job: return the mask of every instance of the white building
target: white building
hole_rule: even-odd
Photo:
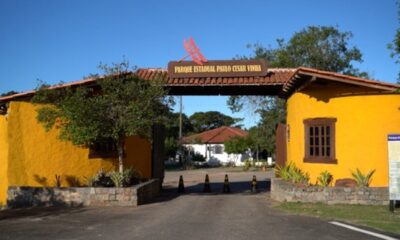
[[[250,152],[246,152],[241,154],[227,154],[224,150],[224,142],[229,140],[235,137],[246,137],[248,133],[242,129],[231,127],[227,127],[225,126],[189,136],[183,138],[183,145],[189,152],[189,157],[193,157],[195,154],[199,154],[203,156],[206,160],[209,165],[220,165],[233,164],[237,166],[243,165],[244,161],[251,158]]]

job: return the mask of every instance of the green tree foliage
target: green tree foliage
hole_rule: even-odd
[[[179,118],[180,114],[177,112],[168,112],[165,116],[163,120],[163,124],[165,125],[166,129],[166,136],[174,137],[174,138],[178,139],[179,135]],[[187,116],[186,114],[182,113],[182,132],[183,136],[184,136],[192,132],[193,132],[193,127],[190,120]]]
[[[190,121],[193,127],[193,132],[197,133],[217,128],[223,126],[232,126],[236,124],[243,119],[233,118],[217,111],[209,111],[207,112],[197,112],[190,116]]]
[[[253,55],[239,57],[243,59],[264,59],[268,62],[268,66],[272,68],[295,68],[303,66],[362,77],[368,77],[367,72],[362,72],[353,66],[354,62],[362,63],[362,55],[359,49],[349,43],[352,37],[352,32],[341,32],[337,27],[327,26],[311,26],[294,33],[288,42],[283,39],[277,39],[277,48],[267,47],[257,44],[248,46],[253,49]],[[231,96],[226,103],[234,113],[240,111],[245,107],[253,110],[260,114],[261,120],[253,131],[260,132],[257,134],[265,139],[263,140],[259,139],[261,147],[269,152],[273,152],[275,148],[275,131],[277,123],[284,123],[286,116],[286,105],[284,100],[273,97],[266,96],[262,97],[255,96]]]
[[[268,107],[274,106],[273,108],[269,108],[261,109],[257,110],[261,117],[260,121],[257,126],[253,127],[249,129],[249,133],[247,137],[237,139],[235,138],[228,142],[228,148],[238,149],[238,152],[234,153],[241,153],[244,148],[249,149],[256,154],[257,159],[261,151],[265,150],[270,153],[275,151],[275,134],[276,126],[280,123],[285,122],[285,118],[286,114],[285,109],[285,101],[276,97],[268,99],[271,101]]]
[[[37,119],[47,130],[57,127],[60,131],[59,137],[80,146],[92,146],[97,143],[105,142],[112,143],[118,151],[119,172],[123,173],[124,143],[126,137],[136,135],[150,139],[152,126],[159,121],[172,103],[171,99],[166,97],[166,92],[162,86],[161,81],[145,81],[130,72],[128,61],[109,66],[100,64],[100,68],[104,73],[104,77],[98,78],[96,87],[84,87],[51,89],[46,86],[39,87],[37,93],[31,101],[39,104]]]
[[[8,103],[6,104],[0,104],[0,113],[5,113],[7,112],[8,104]],[[9,91],[1,94],[0,97],[3,97],[13,95],[18,93],[18,92],[11,90],[13,91]]]
[[[177,151],[179,146],[179,113],[169,112],[168,111],[163,118],[163,123],[165,126],[166,131],[165,148],[165,153],[166,157],[175,157]],[[183,136],[184,136],[192,132],[193,132],[193,127],[189,119],[186,114],[182,113],[182,132]]]
[[[224,142],[224,151],[229,154],[240,154],[246,151],[252,146],[251,139],[246,137],[233,137],[231,140]]]
[[[189,117],[188,118],[186,114],[182,114],[182,133],[184,137],[193,133],[197,133],[216,128],[223,126],[231,126],[235,124],[242,119],[233,118],[216,111],[210,111],[208,112],[196,112]],[[174,157],[179,147],[179,113],[167,112],[163,117],[163,123],[166,127],[166,131],[165,150],[166,156],[170,157]]]
[[[19,93],[16,91],[13,90],[3,93],[0,95],[1,97],[13,95]]]
[[[295,33],[287,43],[284,39],[277,39],[277,48],[266,48],[259,44],[250,45],[249,47],[254,49],[254,54],[251,58],[259,58],[266,59],[270,67],[284,67],[288,68],[307,67],[317,68],[317,69],[357,76],[368,77],[367,73],[361,71],[353,66],[353,62],[362,62],[362,53],[358,48],[349,44],[349,41],[353,36],[351,32],[341,32],[337,27],[329,26],[310,26],[300,31]]]
[[[258,124],[257,129],[258,142],[261,150],[266,150],[269,152],[275,152],[275,138],[276,128],[279,123],[286,123],[286,101],[277,97],[272,97],[270,103],[267,108],[259,109],[258,111],[260,115],[260,120]]]
[[[392,42],[388,44],[388,47],[391,51],[391,57],[394,58],[397,64],[400,64],[400,29],[399,27],[396,31],[395,36]],[[398,12],[398,17],[400,23],[400,4],[398,0],[397,2]],[[397,83],[400,84],[400,71],[399,73]]]
[[[273,153],[275,150],[275,138],[276,128],[279,123],[286,123],[286,101],[277,97],[255,97],[251,98],[243,97],[235,98],[235,102],[234,105],[230,105],[232,111],[238,111],[238,104],[240,109],[241,109],[240,105],[249,105],[256,106],[254,110],[260,115],[260,120],[255,127],[250,128],[248,137],[252,139],[253,146],[251,147],[252,151],[257,152],[257,157],[259,152],[265,150],[270,153]]]
[[[176,155],[176,153],[179,147],[179,142],[178,138],[169,136],[166,136],[164,143],[164,153],[167,158],[170,157],[175,157]]]

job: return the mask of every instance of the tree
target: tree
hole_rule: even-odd
[[[190,121],[193,127],[193,132],[197,133],[213,129],[224,126],[232,126],[242,120],[242,119],[237,118],[233,118],[217,111],[209,111],[207,112],[197,112],[190,116]]]
[[[177,139],[178,139],[179,135],[179,115],[181,115],[177,112],[168,112],[163,119],[163,124],[165,125],[166,129],[166,136],[173,137]],[[189,133],[193,132],[193,128],[192,124],[190,120],[187,116],[186,114],[182,113],[182,134],[185,135],[189,134]]]
[[[362,62],[362,53],[358,48],[349,44],[349,40],[354,36],[351,32],[341,32],[337,27],[329,26],[310,26],[294,34],[288,42],[283,39],[277,39],[278,48],[266,48],[259,44],[250,45],[249,47],[253,49],[255,55],[248,57],[258,59],[262,58],[267,60],[270,67],[277,67],[296,68],[301,66],[314,68],[356,76],[365,77],[369,76],[366,72],[362,72],[353,66],[353,62]]]
[[[278,68],[295,68],[303,66],[329,71],[363,77],[368,77],[367,72],[362,72],[353,66],[353,62],[362,62],[362,55],[360,50],[356,47],[349,44],[349,40],[353,37],[351,32],[341,32],[337,27],[327,26],[310,26],[294,34],[287,42],[283,39],[277,39],[277,48],[266,48],[259,44],[250,45],[249,47],[253,49],[254,54],[248,57],[244,56],[239,58],[246,59],[265,59],[268,63],[269,67]],[[253,108],[256,112],[260,114],[261,119],[256,128],[266,140],[261,142],[264,149],[272,153],[275,148],[275,130],[277,123],[285,123],[286,113],[286,105],[284,100],[273,97],[266,96],[262,97],[256,96],[231,96],[228,100],[227,104],[234,113],[242,110],[245,105],[248,108]]]
[[[261,118],[259,123],[255,126],[249,129],[249,134],[246,138],[247,146],[251,151],[256,153],[256,157],[258,160],[259,153],[264,150],[270,153],[275,151],[275,138],[276,126],[280,123],[285,123],[286,112],[285,101],[276,97],[271,97],[269,103],[265,108],[258,109],[257,111],[260,115]]]
[[[249,141],[252,139],[245,137],[234,137],[228,141],[225,141],[224,144],[224,151],[229,154],[240,154],[248,150],[252,145],[253,144]]]
[[[391,51],[391,57],[395,59],[396,63],[399,64],[400,62],[400,28],[397,28],[395,36],[392,42],[388,44],[388,47]],[[398,15],[400,16],[400,5],[399,1],[397,1],[398,11]],[[397,83],[400,84],[400,71],[398,75]],[[399,16],[398,19],[400,22],[400,18]]]
[[[244,105],[248,105],[252,106],[256,112],[260,115],[260,119],[256,126],[252,127],[249,131],[249,136],[254,144],[254,148],[252,148],[257,154],[257,158],[259,152],[265,150],[270,153],[273,153],[275,150],[275,140],[276,126],[280,123],[286,123],[286,101],[275,96],[273,97],[243,97],[231,98],[230,100],[235,102],[231,103],[230,107],[232,111],[240,111]]]
[[[265,150],[270,153],[275,152],[275,140],[276,128],[279,123],[286,123],[286,103],[284,100],[277,97],[273,97],[275,98],[271,98],[271,102],[268,108],[261,109],[258,111],[260,115],[260,121],[254,130],[250,132],[253,137],[258,145],[260,150]]]
[[[175,157],[177,151],[179,146],[179,113],[167,112],[163,118],[163,123],[165,126],[166,133],[165,131],[166,138],[165,141],[165,153],[167,157]],[[182,117],[182,135],[186,135],[193,131],[193,127],[188,117],[183,112]]]
[[[171,157],[175,158],[177,150],[178,150],[179,146],[177,138],[172,137],[170,136],[166,136],[164,143],[164,153],[166,157]]]
[[[6,92],[0,95],[2,97],[13,95],[19,93],[16,91],[12,90],[7,92]]]
[[[146,81],[139,78],[129,70],[129,63],[125,61],[111,66],[103,65],[98,66],[104,73],[104,77],[98,77],[96,87],[84,87],[51,89],[46,86],[40,87],[32,100],[35,103],[40,103],[37,118],[39,122],[43,124],[46,130],[57,127],[60,131],[59,135],[60,139],[71,141],[74,145],[83,146],[92,146],[96,144],[106,142],[112,144],[118,152],[118,158],[119,172],[123,172],[124,147],[125,137],[137,135],[150,139],[152,127],[167,110],[171,102],[170,98],[166,98],[166,92],[163,88],[160,81]]]

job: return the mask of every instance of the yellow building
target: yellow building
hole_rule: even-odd
[[[314,184],[318,175],[323,171],[328,170],[333,176],[334,180],[346,178],[351,178],[351,172],[358,168],[364,173],[375,169],[372,179],[371,186],[388,186],[388,159],[387,134],[400,133],[400,94],[398,93],[399,85],[374,81],[328,72],[305,68],[299,68],[283,88],[283,93],[287,100],[287,159],[306,172],[310,174],[311,183]]]
[[[358,168],[363,172],[375,170],[371,186],[388,186],[388,163],[387,134],[400,133],[400,102],[399,85],[374,81],[308,68],[296,69],[269,69],[266,75],[249,77],[233,76],[224,77],[211,75],[206,78],[201,76],[187,77],[169,77],[166,69],[139,69],[137,74],[145,80],[163,79],[173,95],[197,95],[228,94],[279,95],[287,100],[287,118],[286,137],[281,143],[286,161],[293,162],[304,171],[310,173],[311,183],[315,183],[318,175],[326,170],[333,174],[334,180],[351,177],[351,172]],[[61,176],[63,186],[75,185],[77,181],[83,182],[101,168],[107,170],[116,169],[116,159],[97,156],[88,149],[75,146],[68,142],[59,140],[57,130],[46,131],[37,121],[35,107],[29,100],[35,92],[31,91],[0,98],[0,205],[6,203],[8,186],[55,186],[56,175]],[[150,178],[154,173],[163,171],[162,167],[152,166],[152,147],[148,141],[137,137],[129,137],[126,141],[125,150],[126,154],[125,165],[136,167],[145,177]],[[54,87],[74,86],[94,84],[94,79],[88,79]],[[162,154],[154,154],[153,158],[157,158],[162,160]]]
[[[388,186],[388,157],[387,134],[400,134],[400,85],[354,77],[336,73],[301,67],[302,68],[268,68],[266,74],[262,73],[255,77],[251,75],[240,75],[220,76],[210,73],[206,77],[195,73],[181,77],[168,77],[168,71],[160,69],[139,69],[138,73],[141,77],[149,80],[159,77],[164,78],[171,89],[179,95],[183,94],[202,95],[219,94],[246,95],[277,95],[287,100],[287,127],[282,131],[277,131],[287,136],[277,140],[277,159],[294,163],[304,171],[310,174],[311,183],[315,185],[317,176],[322,172],[326,170],[333,174],[334,180],[348,178],[352,178],[351,172],[358,168],[364,173],[376,169],[372,179],[371,186]]]
[[[14,96],[8,103],[8,107],[7,112],[0,115],[0,205],[5,205],[7,196],[7,192],[8,186],[55,186],[56,182],[56,175],[61,176],[61,182],[62,186],[70,186],[85,183],[85,179],[93,175],[101,169],[108,170],[112,170],[116,169],[117,162],[116,158],[106,158],[93,154],[93,150],[72,145],[70,142],[58,140],[58,131],[53,129],[47,133],[41,124],[37,122],[35,106],[28,101],[21,100]],[[125,166],[132,166],[142,173],[143,177],[150,178],[152,173],[151,164],[151,146],[149,141],[136,137],[130,137],[126,139],[125,149],[126,155],[125,162]]]

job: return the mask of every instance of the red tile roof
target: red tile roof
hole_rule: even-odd
[[[78,86],[92,84],[96,82],[97,78],[89,78],[81,80],[80,80],[67,83],[63,84],[59,84],[55,85],[49,87],[49,89],[55,89],[73,86]],[[0,98],[0,102],[3,101],[9,101],[15,98],[26,97],[28,97],[35,94],[36,91],[35,90],[31,90],[29,91],[23,92],[7,96],[1,97]]]
[[[159,78],[165,81],[167,87],[181,87],[189,86],[193,87],[212,86],[268,86],[282,87],[281,96],[288,97],[300,86],[310,79],[298,77],[301,76],[306,76],[319,78],[336,81],[373,88],[385,91],[393,92],[400,88],[400,85],[373,80],[364,79],[347,75],[310,68],[301,67],[299,68],[269,68],[267,76],[257,77],[218,77],[196,78],[169,78],[166,69],[156,68],[139,69],[135,72],[140,77],[146,80],[150,80]],[[95,83],[97,79],[95,78],[89,78],[87,79],[81,80],[64,84],[55,85],[50,88],[59,88],[71,86],[90,85]],[[4,97],[0,97],[0,102],[7,102],[17,98],[31,97],[35,93],[34,89],[30,91],[24,92]]]
[[[296,70],[295,68],[274,68],[268,69],[268,73],[266,76],[256,77],[213,77],[191,78],[170,78],[169,79],[167,69],[158,68],[154,69],[138,69],[137,73],[139,77],[140,77],[146,80],[157,79],[161,79],[165,81],[167,86],[177,86],[208,85],[206,86],[215,85],[219,86],[224,85],[282,85],[290,79],[293,74]]]
[[[248,135],[248,132],[238,128],[224,126],[222,127],[210,130],[200,133],[188,136],[183,138],[182,142],[187,144],[196,143],[223,143],[233,138],[234,137],[244,137]]]
[[[371,80],[363,78],[346,75],[343,74],[326,71],[311,68],[299,67],[295,72],[291,78],[284,84],[282,91],[282,96],[290,96],[295,89],[300,86],[304,84],[306,80],[303,78],[297,76],[302,75],[306,75],[312,77],[324,79],[351,84],[355,85],[368,87],[391,92],[395,91],[400,88],[400,84],[389,83],[375,80]]]

